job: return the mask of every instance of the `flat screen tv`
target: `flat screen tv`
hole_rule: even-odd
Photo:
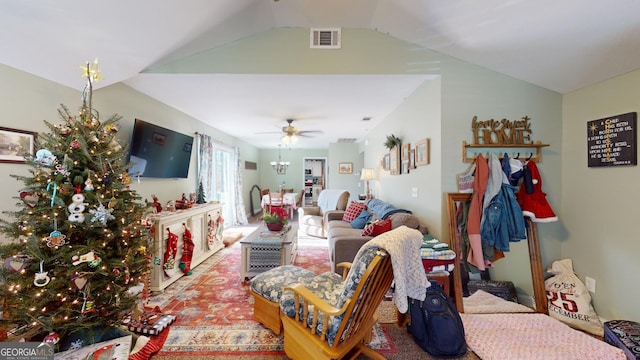
[[[135,119],[132,140],[130,144],[130,156],[129,160],[132,164],[128,172],[132,176],[136,177],[167,178],[187,178],[188,174],[193,143],[193,137],[137,119]]]

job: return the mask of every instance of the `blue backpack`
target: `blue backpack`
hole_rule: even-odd
[[[467,347],[462,320],[452,300],[442,290],[435,281],[431,281],[431,286],[427,288],[425,301],[420,301],[415,299],[409,298],[409,313],[411,321],[407,326],[408,331],[420,347],[433,356],[438,357],[460,357],[467,353]]]

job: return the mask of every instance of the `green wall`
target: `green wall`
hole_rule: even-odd
[[[607,319],[626,319],[638,321],[640,317],[640,309],[635,301],[640,297],[637,275],[640,271],[640,261],[636,258],[640,251],[640,244],[636,230],[632,225],[639,219],[635,208],[640,202],[640,193],[637,189],[640,169],[636,166],[587,167],[587,122],[640,110],[640,69],[632,72],[565,95],[563,101],[562,186],[561,190],[563,207],[560,215],[564,226],[560,257],[573,259],[574,270],[584,283],[586,275],[596,280],[596,293],[592,295],[594,306],[599,315]]]

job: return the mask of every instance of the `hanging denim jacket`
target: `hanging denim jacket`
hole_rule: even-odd
[[[520,206],[516,200],[514,191],[517,188],[507,183],[503,183],[498,194],[494,196],[484,211],[484,220],[481,230],[482,243],[495,247],[498,251],[509,252],[509,242],[517,242],[526,239],[524,220]]]

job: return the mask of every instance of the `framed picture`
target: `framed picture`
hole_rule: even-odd
[[[402,161],[402,163],[401,170],[402,174],[408,174],[409,172],[409,162],[408,160],[406,161]]]
[[[25,157],[33,156],[35,152],[35,143],[36,133],[28,131],[14,129],[2,127],[0,127],[0,163],[26,163]]]
[[[349,162],[340,162],[339,165],[339,174],[351,174],[353,171],[353,163]]]
[[[409,165],[409,169],[414,169],[416,168],[415,161],[415,149],[411,149],[410,152]]]
[[[415,155],[415,166],[425,165],[429,164],[429,147],[430,139],[426,138],[416,142],[415,149],[416,154]]]
[[[409,161],[410,153],[411,148],[409,143],[402,145],[402,153],[401,158],[403,162],[408,161]]]
[[[387,152],[387,155],[386,153],[383,159],[384,165],[384,167],[383,165],[384,170],[390,170],[390,156]]]
[[[389,155],[390,159],[389,164],[389,169],[391,174],[399,174],[400,171],[399,154],[400,156],[398,146],[394,146],[390,151]]]

